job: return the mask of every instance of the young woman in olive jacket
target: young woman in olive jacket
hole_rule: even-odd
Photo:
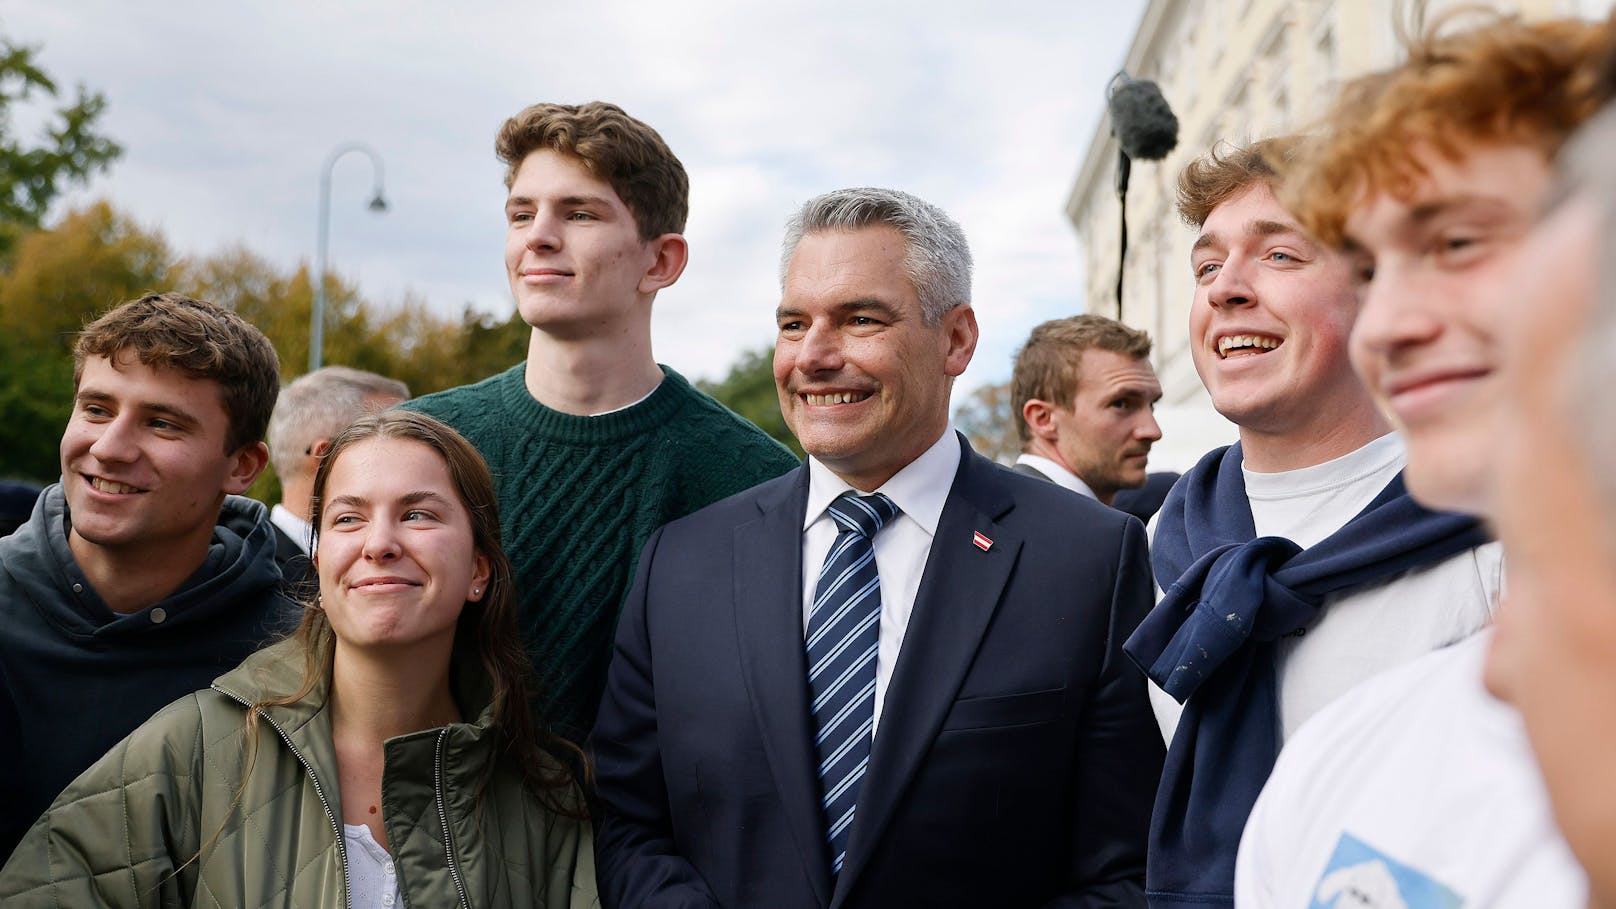
[[[259,652],[206,689],[166,707],[75,781],[36,823],[0,874],[0,902],[8,907],[291,906],[403,905],[416,907],[589,906],[596,904],[591,835],[579,789],[553,751],[565,744],[542,740],[528,719],[526,665],[515,631],[510,571],[499,544],[496,506],[488,469],[472,447],[449,427],[421,414],[393,410],[358,421],[335,440],[315,478],[313,515],[320,593],[294,637]]]

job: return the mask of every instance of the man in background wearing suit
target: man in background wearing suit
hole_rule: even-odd
[[[979,331],[970,302],[970,254],[960,227],[938,208],[899,191],[851,188],[810,200],[787,226],[774,368],[782,411],[810,457],[802,468],[664,526],[648,540],[623,615],[593,742],[603,811],[596,859],[605,906],[1141,906],[1145,833],[1163,748],[1151,722],[1144,682],[1122,655],[1120,644],[1151,606],[1145,537],[1137,520],[977,456],[948,425],[950,387],[972,358]]]
[[[310,555],[312,531],[310,520],[314,474],[332,439],[362,414],[384,410],[410,398],[407,384],[372,372],[341,366],[326,366],[299,377],[281,389],[266,433],[271,463],[281,484],[281,501],[272,507],[270,517],[275,530],[276,556],[289,591],[301,595],[314,576]]]
[[[1016,357],[1011,384],[1012,408],[1023,450],[1014,468],[1113,506],[1118,491],[1143,487],[1147,480],[1146,466],[1151,446],[1163,436],[1152,412],[1163,391],[1149,360],[1152,342],[1149,334],[1103,316],[1087,314],[1044,322],[1035,328]]]

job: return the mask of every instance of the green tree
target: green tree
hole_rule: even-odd
[[[0,474],[48,483],[59,474],[57,446],[72,400],[72,349],[76,331],[105,309],[149,290],[166,288],[172,272],[171,255],[162,237],[135,224],[103,202],[67,214],[55,227],[23,235],[17,244],[11,270],[0,283],[0,443]]]
[[[84,183],[96,171],[104,171],[122,152],[121,146],[97,131],[97,122],[105,109],[105,98],[78,85],[73,102],[55,107],[44,135],[36,142],[21,141],[12,133],[10,113],[14,105],[27,103],[41,95],[54,99],[59,95],[57,84],[35,61],[36,48],[18,45],[0,36],[0,263],[8,259],[19,236],[41,225],[50,206],[70,182]]]
[[[954,421],[957,428],[966,435],[972,446],[978,453],[1002,463],[1008,463],[1018,454],[1021,448],[1017,425],[1019,417],[1012,413],[1010,382],[981,386],[968,395],[955,410]]]
[[[781,412],[772,370],[773,347],[766,347],[743,352],[721,381],[697,380],[696,386],[760,428],[766,433],[784,444],[801,458],[805,453],[787,426]]]

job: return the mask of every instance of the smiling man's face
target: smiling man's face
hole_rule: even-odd
[[[1325,437],[1343,413],[1355,411],[1364,392],[1350,365],[1345,348],[1358,305],[1345,259],[1311,239],[1277,200],[1267,184],[1258,181],[1211,210],[1193,247],[1191,261],[1197,286],[1189,321],[1192,358],[1216,409],[1246,432],[1289,438]]]
[[[976,346],[977,326],[969,303],[954,307],[934,326],[925,324],[920,297],[904,266],[907,248],[904,236],[891,227],[810,233],[799,242],[788,267],[777,317],[778,336],[774,359],[774,374],[783,415],[806,452],[861,491],[872,491],[934,444],[947,426],[952,379],[963,372]]]
[[[70,545],[82,559],[90,546],[113,552],[149,552],[159,559],[189,556],[211,538],[225,493],[245,493],[263,464],[254,454],[263,447],[257,442],[233,452],[225,450],[230,425],[218,382],[140,363],[132,354],[122,353],[113,358],[90,356],[83,363],[73,410],[60,444],[63,485],[71,522]]]
[[[1515,302],[1511,282],[1550,175],[1543,151],[1526,144],[1470,145],[1454,160],[1427,149],[1416,149],[1412,157],[1424,173],[1405,194],[1378,193],[1356,209],[1346,221],[1347,242],[1355,249],[1355,268],[1367,277],[1360,316],[1351,340],[1351,360],[1376,400],[1408,443],[1407,483],[1413,496],[1428,507],[1491,515],[1489,468],[1497,443],[1495,415],[1502,394],[1496,377],[1500,359],[1499,322]],[[1544,260],[1531,267],[1554,268]]]

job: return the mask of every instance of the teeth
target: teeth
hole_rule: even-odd
[[[864,395],[852,393],[833,393],[824,395],[809,394],[805,395],[808,404],[812,406],[822,406],[852,403],[857,400],[863,400]]]
[[[97,489],[104,492],[116,494],[128,494],[140,491],[135,487],[99,478],[92,478],[90,481],[92,486]]]
[[[1226,356],[1229,350],[1239,348],[1273,349],[1279,345],[1279,339],[1254,335],[1233,335],[1220,338],[1217,345],[1220,356]]]

